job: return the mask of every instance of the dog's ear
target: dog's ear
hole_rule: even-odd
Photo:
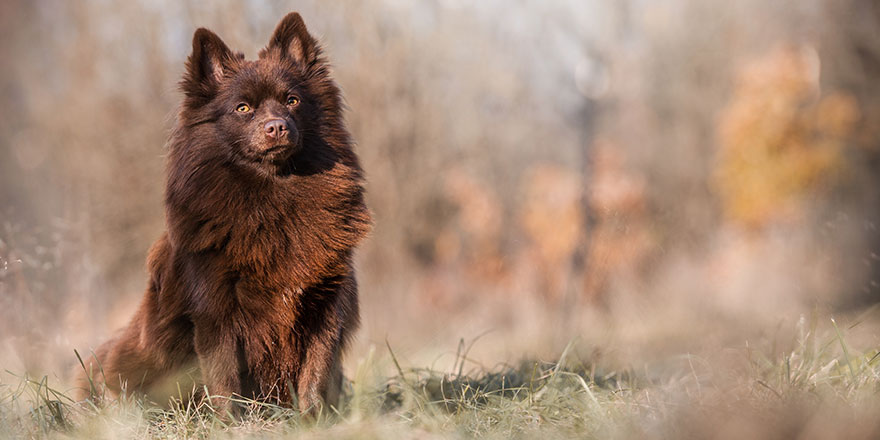
[[[183,84],[184,91],[191,96],[203,96],[208,94],[218,86],[225,74],[230,70],[235,59],[234,55],[221,39],[214,33],[204,28],[198,28],[194,34],[192,43],[193,49],[187,61]]]
[[[266,49],[261,54],[261,58],[266,52],[276,51],[280,51],[281,55],[301,64],[307,65],[315,61],[319,53],[317,42],[308,32],[301,16],[298,13],[294,12],[285,16],[278,25],[275,30]]]

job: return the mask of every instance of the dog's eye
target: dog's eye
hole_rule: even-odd
[[[239,104],[236,108],[236,112],[245,113],[245,112],[249,112],[251,109],[249,105],[242,103],[243,104]]]
[[[300,99],[298,97],[294,96],[290,96],[287,98],[287,102],[286,102],[288,106],[296,106],[300,103]]]

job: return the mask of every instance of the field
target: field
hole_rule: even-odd
[[[487,370],[469,367],[468,346],[462,342],[457,351],[455,368],[447,372],[401,365],[388,345],[361,359],[347,384],[342,408],[325,411],[315,419],[303,419],[296,410],[240,399],[248,411],[237,421],[215,412],[206,401],[183,403],[177,400],[164,409],[131,396],[105,401],[99,407],[89,402],[73,403],[51,379],[4,376],[0,397],[0,432],[4,437],[23,438],[460,438],[800,438],[877,438],[880,428],[880,350],[851,346],[846,335],[860,331],[860,319],[845,326],[832,321],[819,326],[815,319],[799,322],[792,341],[772,346],[763,341],[716,353],[716,360],[683,353],[660,364],[634,365],[622,370],[609,370],[580,356],[571,344],[556,361],[522,360],[516,365],[501,365]],[[383,375],[390,363],[396,374]]]

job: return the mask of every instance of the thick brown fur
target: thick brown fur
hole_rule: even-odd
[[[157,400],[178,394],[178,382],[204,384],[220,405],[232,409],[221,397],[236,395],[290,404],[295,393],[302,411],[336,404],[341,384],[341,355],[358,322],[358,293],[352,262],[352,251],[368,232],[371,220],[364,202],[362,172],[343,118],[342,98],[316,40],[309,35],[299,14],[291,13],[280,22],[268,45],[254,62],[230,51],[218,36],[203,28],[196,31],[181,87],[185,96],[168,148],[166,199],[167,232],[153,245],[147,260],[150,282],[142,301],[129,325],[84,361],[98,390],[142,392]],[[270,137],[267,120],[283,121],[286,129],[281,137]]]

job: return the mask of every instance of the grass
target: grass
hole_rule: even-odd
[[[450,438],[877,438],[880,434],[880,351],[875,347],[861,351],[847,344],[847,334],[856,323],[847,327],[830,320],[828,328],[819,333],[817,319],[802,320],[787,350],[766,341],[705,356],[684,355],[634,369],[604,371],[600,365],[581,359],[571,345],[553,362],[526,360],[488,370],[465,371],[468,350],[461,344],[452,372],[402,366],[391,348],[365,356],[345,387],[345,402],[339,410],[327,411],[314,420],[302,419],[297,411],[265,403],[241,401],[248,409],[241,419],[230,424],[205,401],[185,403],[176,400],[165,410],[128,395],[98,406],[88,402],[74,402],[44,377],[9,376],[13,381],[0,383],[0,436],[16,438]],[[381,373],[388,367],[396,372],[389,377]]]

